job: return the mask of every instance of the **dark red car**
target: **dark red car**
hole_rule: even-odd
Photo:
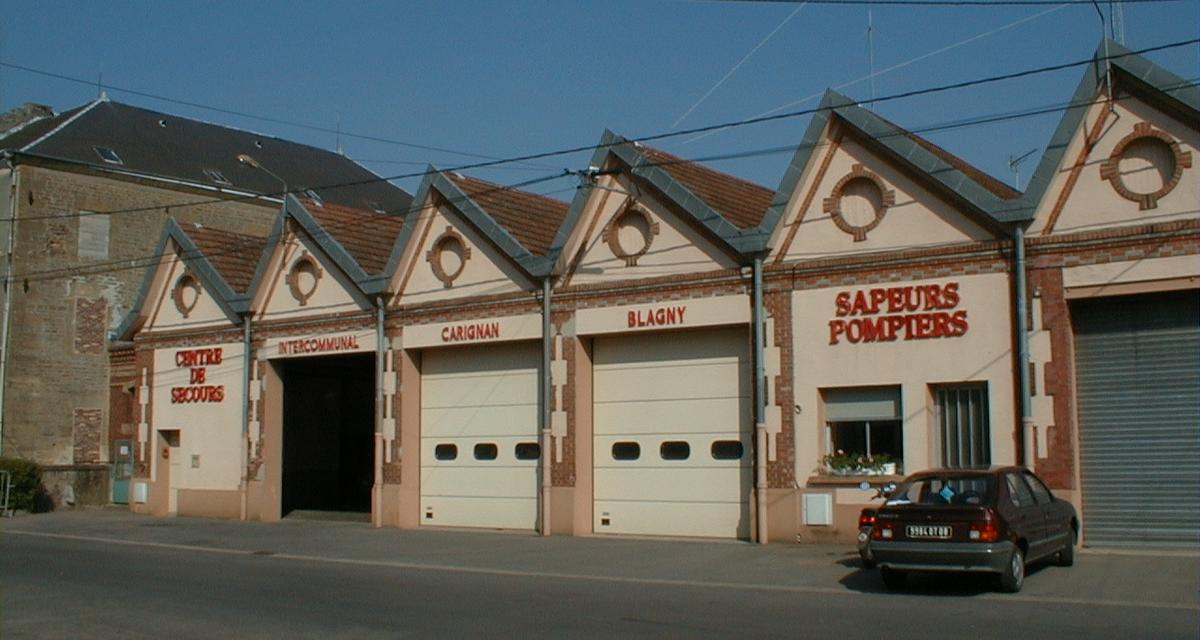
[[[983,469],[938,469],[911,474],[886,495],[887,501],[877,511],[868,542],[869,555],[881,572],[881,576],[888,589],[902,588],[908,571],[972,571],[996,573],[1001,591],[1018,592],[1023,584],[1026,564],[1053,557],[1062,567],[1073,564],[1079,524],[1073,505],[1056,497],[1033,473],[1021,467],[1008,466]]]

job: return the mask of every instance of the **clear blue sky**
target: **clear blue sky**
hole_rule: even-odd
[[[875,70],[903,65],[874,79],[877,96],[1088,58],[1100,40],[1101,22],[1093,6],[983,7],[878,7],[669,0],[585,2],[59,2],[8,0],[0,27],[0,61],[95,81],[101,74],[110,98],[144,107],[230,125],[332,149],[335,135],[214,112],[129,94],[120,88],[324,127],[381,138],[502,157],[596,143],[605,127],[631,137],[743,119],[787,105],[786,111],[816,107],[821,91],[868,76],[867,22],[872,11]],[[1083,70],[1078,68],[984,87],[874,105],[882,115],[910,129],[1054,105],[1068,101]],[[688,158],[749,153],[749,157],[707,163],[775,189],[791,153],[757,154],[760,150],[798,144],[809,115],[702,137],[683,136],[654,144]],[[1027,178],[1059,118],[1049,115],[926,134],[930,139],[1009,183],[1008,157],[1039,149],[1021,170]],[[1133,50],[1200,37],[1200,1],[1129,5],[1124,10],[1126,45]],[[97,88],[0,67],[0,110],[32,100],[64,110],[95,98]],[[384,176],[420,171],[428,161],[447,168],[477,160],[471,157],[343,137],[344,152]],[[586,165],[588,154],[574,154],[523,166],[466,172],[508,184]],[[1150,54],[1150,58],[1188,79],[1200,77],[1200,46]],[[571,181],[564,178],[532,188],[569,200]],[[840,89],[857,100],[871,97],[871,83],[863,81]],[[413,192],[417,179],[397,181]]]

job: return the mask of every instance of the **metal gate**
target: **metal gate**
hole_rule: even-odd
[[[128,439],[113,441],[112,461],[112,502],[118,504],[129,504],[129,487],[133,469],[133,441]]]
[[[1200,297],[1193,291],[1106,298],[1072,303],[1075,337],[1084,535],[1088,546],[1196,547],[1200,527],[1200,495],[1196,481],[1200,474]]]

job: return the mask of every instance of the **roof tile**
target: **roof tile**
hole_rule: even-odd
[[[547,256],[558,229],[568,212],[568,204],[555,199],[451,172],[444,174],[515,239],[533,255]]]
[[[772,202],[775,192],[763,186],[673,155],[661,150],[638,144],[638,150],[651,161],[719,213],[729,222],[740,230],[758,226]]]

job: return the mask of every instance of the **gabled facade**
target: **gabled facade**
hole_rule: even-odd
[[[459,526],[575,534],[702,536],[774,541],[850,540],[873,492],[859,489],[929,467],[1025,463],[1081,509],[1077,529],[1087,545],[1193,545],[1187,526],[1200,510],[1181,475],[1170,502],[1140,501],[1136,512],[1111,498],[1114,477],[1136,493],[1195,465],[1197,376],[1197,178],[1190,163],[1197,141],[1195,96],[1171,88],[1172,77],[1142,59],[1128,56],[1114,63],[1116,123],[1103,124],[1108,87],[1085,79],[1075,99],[1095,102],[1067,114],[1027,194],[1020,194],[948,152],[831,91],[810,124],[777,190],[770,190],[605,131],[571,204],[431,167],[403,218],[339,217],[308,202],[286,202],[237,316],[197,332],[133,330],[134,378],[151,379],[183,354],[240,329],[249,341],[247,412],[223,430],[227,448],[245,434],[245,481],[217,496],[140,469],[138,511],[227,514],[240,503],[239,517],[272,520],[307,510],[352,511],[380,526]],[[150,411],[145,442],[166,431],[162,466],[191,451],[172,446],[172,418]],[[1146,457],[1155,470],[1128,475],[1115,445]],[[177,261],[164,260],[146,288],[184,271]],[[1143,355],[1106,356],[1131,336]],[[1181,526],[1159,521],[1171,508],[1185,512]],[[1146,379],[1124,392],[1111,380]],[[150,295],[141,316],[157,319]],[[1130,406],[1155,418],[1130,417]]]

